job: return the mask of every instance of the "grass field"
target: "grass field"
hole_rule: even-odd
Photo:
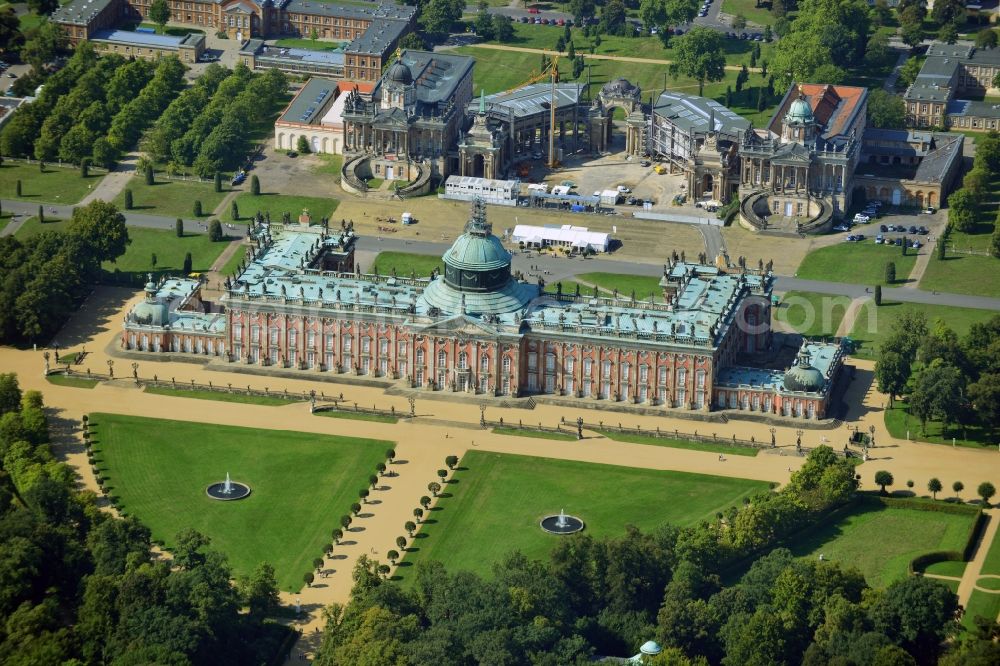
[[[234,220],[231,216],[231,211],[228,206],[220,218],[227,222],[238,222],[250,218],[259,211],[263,213],[270,211],[272,221],[280,222],[282,214],[287,211],[295,222],[304,209],[308,209],[314,224],[319,224],[322,217],[330,217],[336,209],[339,203],[336,199],[315,197],[284,195],[273,193],[262,193],[256,196],[246,192],[238,195],[235,200],[240,214],[240,220]]]
[[[659,285],[659,278],[602,272],[578,274],[577,278],[582,282],[593,284],[610,292],[617,289],[620,296],[629,297],[634,289],[636,298],[640,300],[646,299],[652,294],[655,299],[662,300],[662,290]]]
[[[177,397],[219,401],[223,402],[252,404],[266,406],[283,406],[295,402],[302,402],[301,400],[269,396],[258,396],[241,393],[216,392],[212,391],[191,389],[178,389],[154,386],[148,386],[144,389],[146,393]]]
[[[197,234],[187,233],[182,237],[177,237],[173,230],[164,230],[136,227],[128,227],[128,233],[131,241],[124,254],[113,264],[107,261],[103,265],[104,270],[113,273],[116,268],[123,273],[143,275],[148,272],[177,275],[182,272],[184,257],[187,252],[192,253],[192,272],[203,272],[209,269],[227,245],[226,241],[212,242],[206,234]],[[152,253],[157,255],[156,268],[152,267]]]
[[[995,620],[1000,612],[1000,594],[985,592],[978,590],[973,590],[966,607],[962,622],[967,629],[972,630],[975,628],[974,620],[978,615],[989,619]]]
[[[245,254],[247,247],[245,244],[241,244],[238,250],[234,252],[224,265],[220,271],[221,275],[230,276],[235,272],[240,262],[245,258]]]
[[[592,38],[586,37],[580,28],[571,28],[571,37],[577,54],[589,54],[593,46],[593,54],[610,55],[651,59],[673,60],[675,56],[674,49],[665,49],[659,38],[654,36],[627,37],[623,36],[601,35],[601,45],[594,45]],[[564,27],[517,23],[513,24],[515,37],[508,43],[513,46],[554,51],[558,40],[564,36]],[[746,40],[737,40],[725,39],[723,43],[727,65],[748,65],[753,42]],[[774,43],[760,43],[762,60],[769,60],[775,48]],[[536,55],[536,68],[540,63],[540,56]]]
[[[967,564],[966,562],[958,561],[946,561],[934,563],[925,568],[925,573],[958,577],[960,578],[964,574]]]
[[[893,286],[900,286],[906,282],[916,260],[916,250],[910,250],[906,256],[901,255],[901,249],[894,246],[876,245],[873,241],[868,240],[858,243],[840,243],[814,250],[805,256],[795,275],[800,278],[869,285],[885,285],[885,267],[890,262],[894,262],[896,269],[896,281]],[[930,251],[925,248],[919,251]]]
[[[214,210],[222,201],[230,190],[225,184],[222,192],[215,192],[213,182],[169,180],[165,179],[156,181],[150,186],[145,183],[144,177],[138,176],[131,179],[127,187],[131,189],[133,194],[133,210],[140,212],[171,217],[194,218],[193,206],[196,200],[201,202],[202,217],[211,217]],[[124,211],[124,189],[113,202]]]
[[[1000,280],[984,280],[983,275],[995,275],[1000,269],[1000,259],[987,256],[951,254],[944,261],[932,258],[920,282],[920,288],[927,291],[935,291],[996,297],[1000,297]]]
[[[302,49],[318,51],[341,51],[347,42],[330,42],[330,41],[295,38],[282,38],[275,41],[275,45],[280,47]]]
[[[758,456],[759,449],[725,444],[723,439],[720,443],[699,442],[672,438],[638,435],[627,433],[622,433],[607,429],[597,431],[612,440],[668,447],[750,457]]]
[[[439,256],[387,251],[378,253],[370,270],[377,269],[380,274],[390,274],[394,268],[399,276],[409,277],[412,273],[419,277],[429,277],[433,269],[443,270],[443,262]]]
[[[492,433],[507,435],[563,441],[574,441],[578,438],[576,436],[567,432],[555,432],[533,430],[526,428],[502,427],[492,428]]]
[[[68,225],[69,221],[47,217],[44,223],[40,222],[37,217],[30,217],[24,221],[14,234],[16,238],[23,240],[40,233],[44,231],[64,231]]]
[[[996,538],[991,545],[981,571],[982,574],[1000,575],[1000,538]]]
[[[979,448],[996,446],[1000,441],[1000,427],[989,428],[978,424],[963,426],[955,423],[945,430],[941,421],[935,420],[928,421],[924,430],[917,418],[910,416],[906,401],[897,400],[894,404],[894,409],[884,411],[884,421],[889,432],[894,438],[905,439],[908,433],[912,440],[951,445],[953,441],[956,446]]]
[[[376,440],[151,419],[107,414],[91,414],[90,423],[97,460],[122,508],[149,526],[155,539],[163,540],[169,549],[176,532],[191,527],[211,537],[211,547],[227,554],[236,575],[249,573],[261,561],[273,564],[282,590],[295,591],[301,588],[303,574],[310,571],[312,560],[321,554],[340,515],[345,514],[377,463],[383,461],[389,442]],[[206,497],[205,487],[224,478],[227,472],[253,489],[249,498],[235,502],[218,502]]]
[[[825,525],[791,547],[795,554],[815,560],[821,553],[824,558],[860,570],[871,587],[882,587],[907,576],[909,562],[919,554],[937,550],[963,550],[974,519],[972,515],[964,515],[864,504],[834,524]]]
[[[78,388],[92,389],[99,383],[98,380],[77,376],[69,376],[61,374],[46,375],[46,380],[50,383],[55,385]]]
[[[79,169],[67,167],[46,166],[44,173],[39,170],[38,164],[16,164],[8,162],[0,166],[0,197],[41,203],[74,204],[78,202],[102,179],[103,175],[91,175],[86,178],[81,177]],[[16,195],[16,184],[19,179],[22,183],[21,196]]]
[[[758,8],[756,0],[723,0],[722,8],[722,12],[732,15],[742,15],[749,21],[761,25],[773,25],[775,18],[771,12],[771,2],[763,2]],[[794,17],[788,16],[789,21]]]
[[[336,155],[320,154],[316,156],[320,159],[320,164],[314,167],[313,171],[317,173],[335,176],[339,178],[343,162],[343,155]]]
[[[987,590],[995,590],[1000,591],[1000,578],[984,577],[979,577],[976,582],[976,586]]]
[[[580,462],[470,451],[461,459],[461,465],[407,553],[405,562],[397,572],[405,578],[409,566],[421,560],[440,559],[453,571],[465,569],[488,575],[492,563],[516,548],[531,558],[545,558],[559,537],[544,534],[538,526],[539,519],[562,510],[585,521],[585,532],[596,537],[621,535],[627,523],[649,530],[665,523],[692,525],[739,502],[744,497],[769,487],[766,482],[675,472],[584,463]]]
[[[961,337],[965,335],[973,323],[986,321],[996,314],[992,311],[979,309],[927,304],[890,302],[884,300],[882,306],[876,307],[872,305],[863,306],[856,319],[850,336],[859,346],[854,355],[866,358],[874,358],[881,340],[890,332],[892,322],[905,311],[921,312],[926,315],[929,326],[940,318]]]
[[[849,297],[801,291],[789,291],[782,296],[780,306],[774,309],[774,318],[778,321],[783,322],[802,335],[811,337],[830,336],[835,334],[851,302]]]

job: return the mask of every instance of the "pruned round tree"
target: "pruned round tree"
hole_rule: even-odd
[[[889,472],[885,470],[880,470],[875,473],[874,479],[877,486],[878,484],[881,488],[880,492],[885,495],[887,486],[891,486],[894,482],[893,475]]]
[[[930,479],[927,487],[928,491],[932,493],[932,497],[936,500],[936,496],[943,488],[941,481],[936,477]]]
[[[990,500],[996,495],[996,487],[990,482],[982,482],[977,489],[977,493],[982,500],[984,506],[989,507],[990,505]]]
[[[417,527],[413,521],[406,521],[404,525],[405,530],[407,531],[409,536],[412,538],[415,531]]]
[[[445,460],[447,466],[450,470],[454,470],[457,465],[459,461],[458,456],[454,455],[448,455]]]

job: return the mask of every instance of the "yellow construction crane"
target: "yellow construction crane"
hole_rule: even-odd
[[[548,168],[555,169],[558,165],[554,152],[555,144],[555,126],[557,101],[556,100],[556,85],[559,76],[558,67],[559,54],[554,54],[547,69],[537,74],[533,73],[530,77],[513,88],[506,90],[501,94],[507,94],[524,87],[544,80],[548,78],[551,83],[549,150]]]

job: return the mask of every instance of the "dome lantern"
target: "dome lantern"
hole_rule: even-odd
[[[784,389],[788,391],[813,393],[821,391],[825,383],[825,378],[822,372],[811,365],[809,352],[804,349],[799,353],[796,363],[784,374],[783,385]]]

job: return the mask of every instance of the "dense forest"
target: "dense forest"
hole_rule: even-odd
[[[91,665],[134,666],[141,664],[184,666],[190,664],[252,665],[269,663],[289,631],[265,618],[278,603],[273,571],[265,563],[234,587],[225,557],[209,549],[209,539],[191,530],[178,536],[173,562],[153,557],[149,530],[134,518],[119,519],[98,508],[95,494],[78,491],[74,470],[55,460],[49,447],[48,423],[40,392],[21,392],[14,374],[0,375],[0,636],[0,662],[6,666]]]
[[[75,209],[66,231],[45,231],[22,240],[12,236],[0,237],[0,344],[35,342],[45,340],[56,332],[85,299],[100,275],[101,261],[114,261],[124,253],[129,240],[124,217],[114,205],[99,200]]]
[[[447,572],[440,562],[419,563],[412,585],[405,587],[383,580],[374,561],[362,558],[355,570],[352,603],[329,608],[318,665],[432,664],[445,665],[586,664],[599,655],[631,655],[647,640],[654,639],[666,648],[651,664],[744,666],[809,665],[878,666],[928,664],[975,666],[1000,663],[1000,647],[993,641],[1000,629],[993,620],[979,622],[976,633],[960,633],[957,596],[936,580],[913,576],[876,590],[868,586],[860,572],[829,561],[802,560],[775,544],[855,498],[854,469],[825,446],[815,450],[783,490],[759,494],[708,523],[686,529],[666,526],[647,534],[631,527],[621,538],[603,539],[581,536],[562,540],[547,562],[529,560],[515,551],[495,564],[489,580],[467,572]]]

